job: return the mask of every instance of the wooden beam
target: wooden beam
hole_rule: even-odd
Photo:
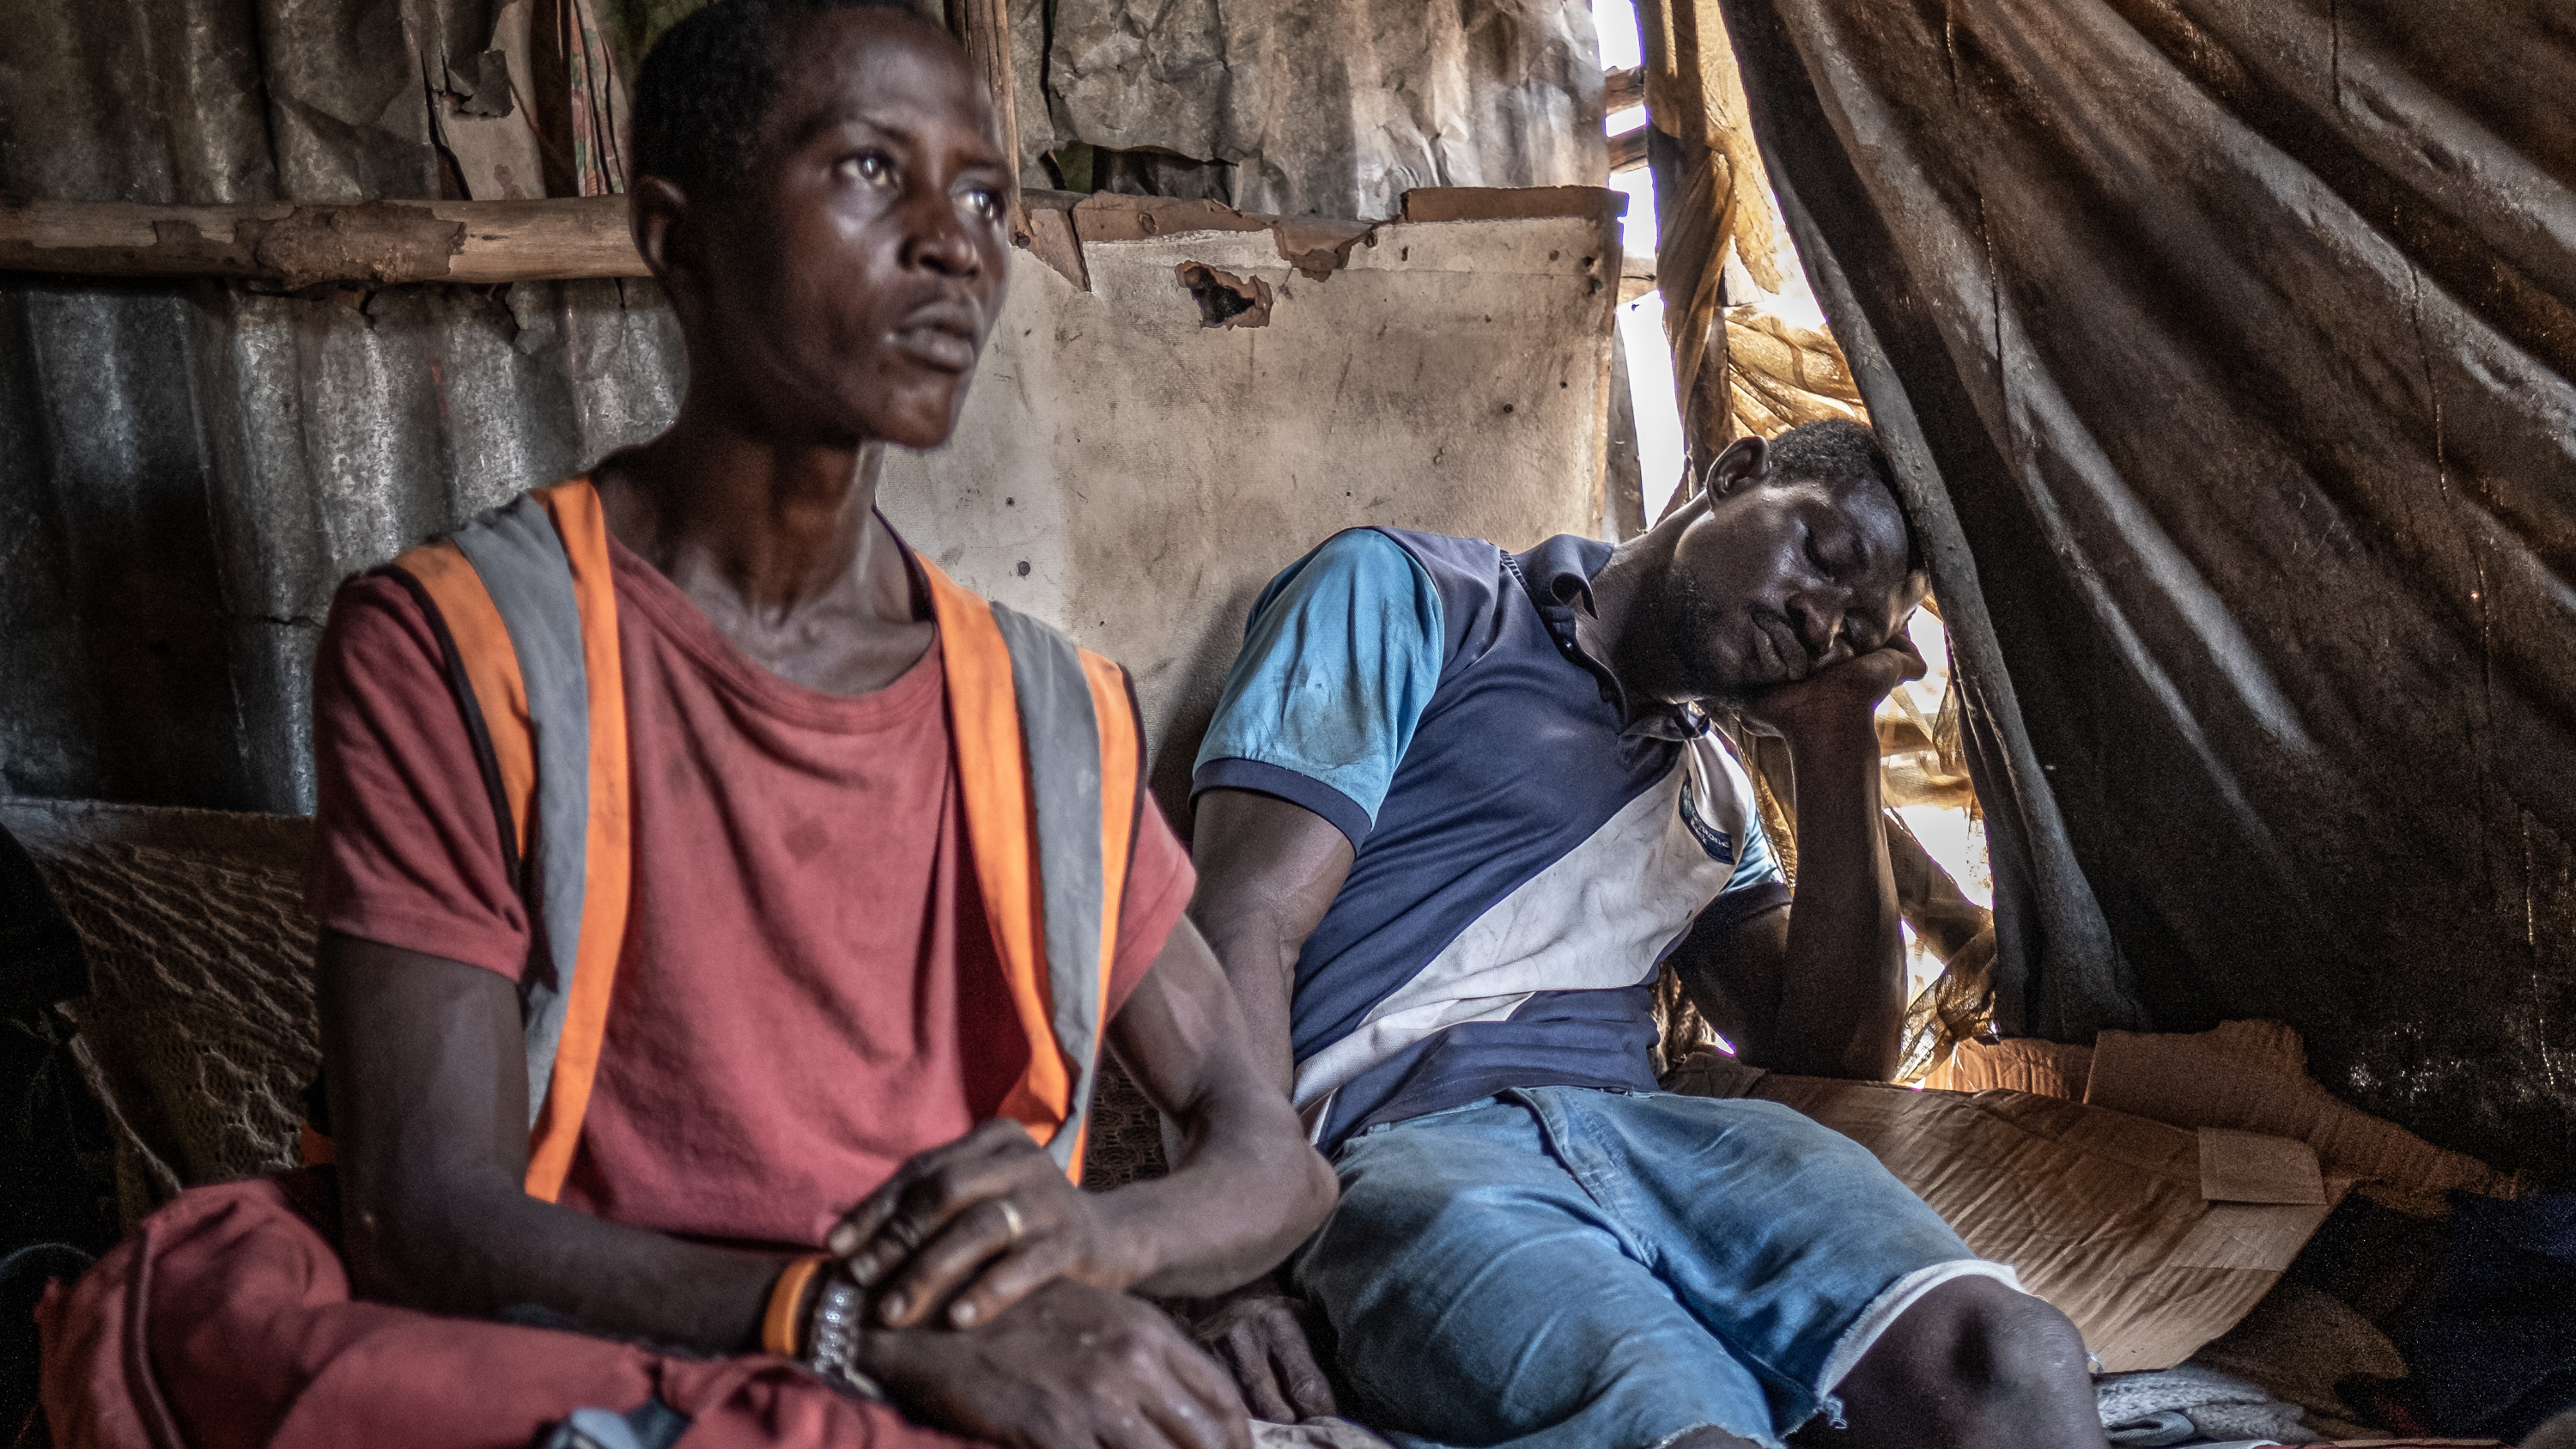
[[[1645,167],[1648,160],[1647,138],[1649,128],[1644,125],[1610,136],[1609,141],[1610,170],[1614,174]]]
[[[110,277],[222,277],[270,282],[291,290],[324,283],[450,282],[485,286],[516,281],[648,276],[631,242],[624,195],[526,201],[391,202],[188,206],[69,202],[0,206],[0,270]]]
[[[1635,301],[1649,292],[1656,290],[1657,258],[1655,253],[1650,251],[1639,253],[1623,253],[1619,292],[1619,301],[1624,304]]]
[[[1638,67],[1604,71],[1605,90],[1604,103],[1605,116],[1612,116],[1623,110],[1641,107],[1646,104],[1644,68]]]

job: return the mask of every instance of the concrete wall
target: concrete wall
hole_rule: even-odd
[[[1323,282],[1291,270],[1267,231],[1197,233],[1086,245],[1088,293],[1025,252],[954,443],[933,455],[902,455],[889,465],[883,508],[901,531],[960,582],[1066,629],[1134,671],[1166,808],[1179,806],[1193,754],[1254,596],[1277,570],[1341,528],[1377,522],[1483,536],[1516,550],[1558,532],[1600,534],[1615,265],[1599,221],[1566,217],[1383,225]],[[1260,327],[1209,327],[1175,269],[1193,262],[1272,288],[1270,319]]]

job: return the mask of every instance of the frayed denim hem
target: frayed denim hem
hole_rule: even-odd
[[[1684,1438],[1707,1429],[1714,1429],[1757,1445],[1761,1449],[1786,1449],[1783,1440],[1767,1432],[1747,1434],[1723,1424],[1712,1422],[1690,1426],[1665,1436],[1644,1449],[1669,1449]]]

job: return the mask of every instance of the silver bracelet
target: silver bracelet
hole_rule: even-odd
[[[864,1306],[863,1291],[836,1268],[828,1273],[809,1322],[806,1366],[821,1378],[848,1393],[867,1400],[883,1402],[887,1397],[877,1381],[856,1367],[854,1360],[860,1334],[859,1318]]]

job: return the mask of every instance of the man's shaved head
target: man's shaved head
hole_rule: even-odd
[[[675,24],[658,39],[641,66],[634,101],[635,174],[663,177],[690,194],[723,189],[750,171],[763,139],[761,129],[782,87],[780,39],[800,20],[840,10],[886,10],[930,24],[913,0],[715,0]]]

